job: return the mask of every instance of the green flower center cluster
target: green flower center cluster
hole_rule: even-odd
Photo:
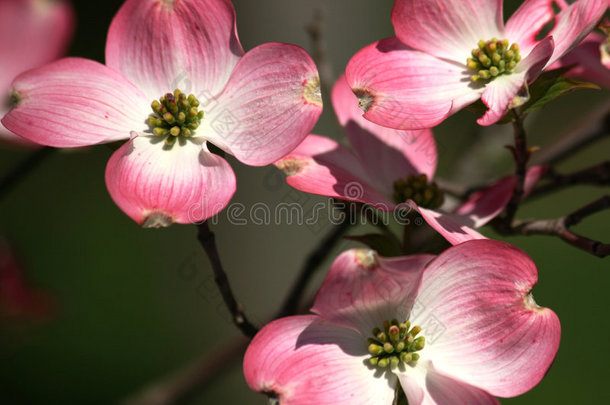
[[[419,206],[423,208],[434,209],[440,207],[444,201],[444,195],[435,182],[428,182],[426,174],[415,175],[409,174],[406,180],[401,178],[393,183],[394,190],[393,195],[394,201],[399,204],[411,199]]]
[[[368,338],[368,351],[372,356],[368,359],[368,363],[379,368],[395,368],[402,364],[415,365],[420,356],[416,352],[422,350],[425,344],[424,336],[416,337],[421,330],[420,326],[411,326],[409,320],[399,324],[399,320],[394,319],[390,321],[385,321],[383,330],[376,328],[372,332],[374,338]]]
[[[151,107],[154,113],[149,116],[148,123],[154,135],[165,138],[165,143],[170,147],[174,145],[178,137],[188,138],[194,134],[194,130],[200,125],[201,120],[204,116],[204,112],[198,109],[200,103],[194,95],[187,95],[177,89],[172,93],[167,93],[158,100],[152,102]]]
[[[478,47],[472,50],[472,57],[467,58],[467,68],[478,73],[471,76],[471,81],[476,82],[483,81],[491,79],[499,75],[512,72],[521,58],[519,51],[519,46],[515,43],[509,46],[509,41],[506,39],[500,40],[494,38],[487,41],[479,40]]]

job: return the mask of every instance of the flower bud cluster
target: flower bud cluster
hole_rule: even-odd
[[[426,174],[415,175],[409,174],[406,179],[399,179],[393,183],[394,192],[393,193],[393,198],[395,202],[399,204],[411,199],[419,206],[423,208],[432,209],[440,207],[444,201],[444,194],[439,188],[437,184],[433,182],[429,182]]]
[[[154,113],[149,116],[148,123],[154,135],[165,138],[165,141],[168,146],[173,146],[179,136],[187,138],[191,137],[203,118],[205,112],[197,110],[200,104],[196,97],[192,94],[187,96],[178,89],[171,93],[167,93],[158,100],[153,101],[151,107]]]
[[[416,337],[422,329],[418,326],[411,327],[409,320],[399,324],[399,320],[394,319],[393,320],[384,322],[384,326],[383,330],[376,328],[372,331],[374,338],[368,338],[368,351],[372,356],[367,360],[372,366],[376,366],[380,368],[395,368],[402,364],[415,365],[420,356],[416,352],[422,350],[425,344],[424,336]]]
[[[509,41],[506,39],[500,40],[494,38],[488,41],[479,40],[478,47],[472,50],[472,57],[467,58],[467,68],[478,73],[471,76],[472,82],[477,82],[491,79],[499,75],[512,72],[521,58],[518,45],[514,42],[509,48]]]

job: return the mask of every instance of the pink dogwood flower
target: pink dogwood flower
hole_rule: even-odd
[[[254,338],[246,352],[243,365],[246,381],[252,389],[278,399],[282,405],[392,405],[398,385],[405,391],[409,405],[455,404],[483,405],[500,403],[493,397],[513,397],[530,390],[544,377],[557,352],[560,339],[560,324],[555,312],[536,304],[530,292],[537,281],[537,270],[531,259],[522,251],[505,243],[491,240],[473,240],[450,248],[437,257],[429,255],[383,258],[368,250],[349,250],[335,260],[316,297],[312,311],[315,315],[292,316],[276,320],[265,326]]]
[[[435,126],[451,115],[480,98],[489,109],[477,122],[481,125],[490,125],[499,121],[509,109],[523,104],[528,98],[527,85],[533,82],[541,72],[578,44],[595,26],[606,9],[606,0],[579,0],[561,11],[551,32],[542,40],[535,39],[545,24],[554,19],[553,0],[526,0],[504,25],[502,14],[503,0],[468,0],[446,1],[416,0],[396,0],[391,14],[396,36],[376,42],[359,51],[349,62],[346,71],[347,80],[359,99],[365,118],[377,124],[400,129],[417,129]]]
[[[1,0],[0,6],[0,118],[9,110],[9,88],[12,81],[17,75],[29,69],[37,67],[56,59],[65,52],[74,27],[74,20],[73,11],[68,1],[38,0]],[[31,143],[9,131],[0,123],[0,141],[25,146],[35,146]]]
[[[436,144],[431,130],[397,130],[379,126],[363,118],[358,106],[358,101],[342,75],[332,90],[332,102],[338,118],[352,147],[353,151],[333,140],[319,135],[310,135],[294,150],[274,164],[287,174],[287,184],[304,192],[352,201],[362,202],[384,211],[407,210],[416,209],[427,222],[451,243],[455,244],[474,238],[485,238],[472,228],[480,228],[500,213],[509,202],[515,186],[515,176],[508,176],[488,187],[475,193],[453,213],[447,213],[437,210],[443,202],[443,194],[433,181],[437,163],[437,153]],[[527,172],[526,193],[530,192],[544,171],[543,167],[533,167]]]
[[[127,0],[111,22],[106,45],[106,65],[80,58],[66,58],[21,75],[12,84],[14,107],[1,122],[13,132],[32,141],[56,147],[74,147],[112,142],[132,137],[111,156],[106,169],[106,183],[112,199],[130,218],[145,227],[167,226],[173,223],[199,222],[216,214],[228,204],[236,188],[235,176],[226,159],[210,151],[210,144],[234,156],[243,163],[258,166],[272,163],[296,147],[313,127],[322,110],[317,68],[307,53],[298,46],[279,43],[266,43],[244,53],[237,35],[234,9],[229,0]]]

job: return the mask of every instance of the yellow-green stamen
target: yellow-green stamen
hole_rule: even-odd
[[[368,338],[368,351],[371,356],[368,360],[369,364],[383,369],[388,368],[392,369],[397,367],[402,364],[415,365],[420,356],[417,352],[422,350],[425,345],[425,338],[422,336],[416,337],[422,329],[418,326],[411,327],[409,320],[399,324],[398,320],[394,319],[393,320],[384,322],[383,329],[375,328],[372,332],[373,338]]]
[[[503,74],[512,72],[521,58],[518,45],[514,43],[509,46],[509,41],[506,39],[500,40],[494,38],[488,41],[480,40],[478,43],[478,47],[472,50],[472,57],[467,58],[467,68],[475,72],[471,77],[472,82],[477,82],[489,80]]]
[[[440,207],[444,201],[444,195],[435,182],[428,182],[426,174],[415,175],[409,174],[406,180],[401,178],[393,183],[394,192],[393,197],[394,201],[398,204],[402,203],[410,199],[414,201],[417,205],[423,208],[434,209]]]
[[[167,93],[158,100],[152,102],[151,107],[154,113],[150,115],[147,121],[154,135],[164,138],[166,144],[170,147],[174,145],[179,136],[186,138],[193,136],[195,130],[199,125],[204,116],[204,112],[198,109],[200,103],[194,95],[187,95],[177,89],[172,93]]]

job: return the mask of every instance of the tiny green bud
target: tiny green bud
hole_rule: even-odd
[[[376,344],[372,343],[373,344],[369,344],[368,349],[369,353],[373,355],[373,356],[377,356],[383,353],[384,352],[384,348]]]
[[[389,342],[385,342],[383,346],[383,350],[387,353],[390,354],[394,352],[394,346]]]
[[[386,368],[389,366],[390,362],[391,361],[387,358],[381,358],[380,360],[379,358],[377,365],[381,368]]]

